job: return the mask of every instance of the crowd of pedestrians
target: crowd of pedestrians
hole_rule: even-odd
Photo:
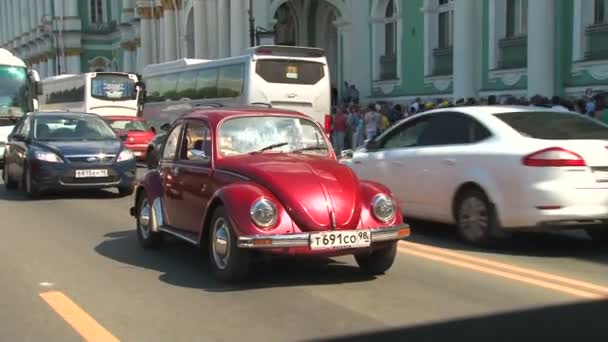
[[[549,98],[538,95],[531,98],[510,96],[499,99],[494,95],[480,99],[460,99],[454,102],[447,99],[428,100],[424,101],[418,98],[407,105],[377,102],[364,105],[359,104],[358,92],[354,86],[345,84],[350,90],[342,100],[340,105],[335,105],[332,120],[331,138],[337,154],[346,149],[353,149],[363,145],[364,141],[376,137],[400,120],[432,109],[463,106],[484,105],[501,105],[530,106],[550,108],[554,110],[569,111],[588,116],[608,124],[608,95],[600,94],[578,98],[561,98],[557,96]]]

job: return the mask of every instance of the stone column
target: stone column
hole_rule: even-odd
[[[222,20],[218,18],[218,5],[217,0],[205,0],[206,7],[207,23],[206,27],[208,28],[206,34],[208,38],[208,45],[207,58],[213,59],[219,58],[219,36],[218,29],[219,31],[218,23]]]
[[[229,21],[229,14],[227,6],[226,7],[227,1],[225,0],[217,0],[217,15],[218,21],[217,25],[218,43],[218,47],[219,58],[224,58],[230,56],[230,31],[231,29]]]
[[[65,52],[66,68],[65,73],[70,74],[78,74],[82,72],[81,67],[81,49],[66,49]]]
[[[33,36],[36,36],[36,30],[40,23],[40,20],[42,16],[42,15],[38,13],[42,11],[43,10],[39,8],[38,0],[29,0],[28,2],[30,21],[30,31],[34,30],[33,31]],[[30,38],[34,40],[34,37]]]
[[[527,47],[528,97],[539,95],[550,97],[554,94],[555,90],[555,6],[554,0],[535,0],[533,1],[528,1],[528,24]]]
[[[13,25],[13,36],[14,42],[13,46],[17,47],[18,46],[20,45],[20,41],[18,38],[21,36],[22,32],[21,20],[20,9],[20,0],[12,0],[13,20],[14,18]]]
[[[337,60],[338,69],[344,59],[349,59],[353,72],[350,79],[357,87],[360,93],[360,98],[362,100],[371,95],[371,87],[370,80],[372,80],[370,66],[372,62],[370,53],[360,53],[360,44],[354,43],[349,51],[345,50],[343,56]],[[369,24],[369,9],[365,6],[352,6],[352,17],[350,35],[349,39],[357,42],[370,41],[371,30]],[[343,87],[343,83],[338,83],[339,79],[339,72],[337,78],[336,87],[342,91]],[[339,45],[333,48],[339,50]]]
[[[43,79],[47,77],[48,77],[48,53],[49,52],[45,51],[40,55],[39,70],[40,78]],[[42,49],[45,50],[45,45],[42,45]]]
[[[155,42],[153,42],[154,37],[153,33],[152,24],[152,20],[154,20],[153,12],[150,7],[144,6],[146,7],[138,7],[138,13],[140,17],[140,36],[141,44],[139,56],[141,57],[139,62],[143,67],[149,64],[153,64],[153,57]]]
[[[8,37],[9,33],[8,28],[8,21],[10,17],[8,13],[8,2],[6,1],[2,1],[4,2],[0,2],[0,10],[2,22],[1,23],[0,29],[1,39],[0,44],[4,45],[5,44],[6,44],[9,39]]]
[[[163,46],[164,57],[164,61],[171,61],[177,59],[177,48],[176,21],[176,10],[170,3],[169,5],[170,0],[163,3],[163,10],[162,27],[164,43]]]
[[[468,0],[464,1],[454,1],[454,32],[453,55],[454,61],[453,65],[454,91],[454,99],[475,97],[476,99],[479,86],[480,52],[481,45],[479,44],[481,40],[479,35],[481,24],[480,20],[481,16],[480,13],[481,3],[477,0]]]
[[[209,32],[207,28],[207,20],[206,16],[204,0],[194,0],[193,6],[194,24],[194,52],[195,58],[201,59],[206,58],[208,51],[208,38]]]
[[[134,15],[134,0],[123,0],[122,3],[122,7],[121,22],[124,23],[128,23],[133,19]]]
[[[230,31],[230,55],[235,56],[241,54],[244,47],[245,47],[244,40],[245,37],[249,38],[248,30],[244,29],[248,19],[246,15],[248,8],[248,4],[245,4],[243,0],[230,0],[230,14],[229,12],[230,23],[226,26]],[[250,42],[248,38],[246,42]]]
[[[25,0],[19,0],[20,11],[19,13],[21,21],[22,44],[26,43],[29,39],[29,30],[30,22],[29,15],[28,2]]]

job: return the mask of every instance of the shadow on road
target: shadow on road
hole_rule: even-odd
[[[606,317],[608,317],[608,301],[596,301],[547,307],[529,310],[512,312],[444,322],[391,330],[380,331],[356,336],[348,336],[318,340],[338,342],[345,341],[452,341],[544,341],[606,341]]]
[[[107,190],[83,191],[68,191],[43,193],[40,197],[33,199],[27,196],[24,192],[19,190],[13,191],[8,191],[0,184],[0,201],[4,200],[7,201],[47,201],[73,199],[112,199],[123,198],[118,193]]]
[[[198,288],[212,292],[220,292],[239,291],[262,288],[333,284],[369,281],[375,278],[362,274],[358,267],[349,265],[327,258],[299,258],[291,257],[273,258],[270,263],[255,263],[249,278],[237,285],[228,285],[215,280],[210,273],[208,265],[208,259],[198,248],[176,239],[167,239],[161,248],[157,250],[144,250],[138,244],[135,230],[113,232],[105,235],[105,240],[95,248],[98,253],[106,257],[130,265],[154,270],[164,273],[158,278],[168,284],[191,288]]]
[[[608,256],[607,247],[588,238],[584,233],[577,231],[549,233],[517,233],[510,238],[500,242],[497,246],[488,248],[475,247],[462,241],[459,236],[455,227],[447,225],[412,220],[408,220],[412,228],[412,234],[409,241],[432,246],[456,250],[482,252],[518,256],[551,257],[570,257],[608,264]]]

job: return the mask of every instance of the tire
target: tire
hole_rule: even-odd
[[[8,175],[7,167],[6,163],[4,166],[3,173],[3,179],[5,187],[8,190],[14,190],[18,188],[18,182],[16,182],[13,178]]]
[[[209,260],[212,273],[218,279],[225,282],[236,282],[245,278],[249,272],[250,258],[250,253],[237,247],[237,237],[227,215],[224,207],[219,207],[214,210],[209,229]]]
[[[593,240],[597,242],[606,243],[608,243],[608,227],[603,227],[601,228],[589,228],[585,230],[587,234]]]
[[[134,192],[134,186],[130,185],[132,186],[124,187],[120,187],[118,188],[119,196],[124,197],[131,196]]]
[[[28,197],[32,199],[36,199],[40,197],[40,192],[38,188],[32,181],[31,169],[27,166],[25,166],[24,174],[22,179],[23,187],[24,190]]]
[[[145,249],[159,248],[163,240],[162,233],[155,233],[150,230],[150,225],[152,218],[152,212],[147,195],[144,191],[138,200],[136,222],[137,238],[139,245]]]
[[[509,235],[501,229],[498,220],[495,208],[490,202],[484,192],[479,189],[473,189],[466,190],[457,198],[456,207],[456,213],[455,213],[458,231],[463,240],[474,245],[485,247],[496,244],[500,240],[505,238]]]
[[[397,242],[393,242],[390,246],[380,249],[374,251],[369,254],[365,255],[355,255],[355,259],[361,270],[366,273],[370,275],[381,275],[385,273],[393,264],[396,257],[397,251]]]

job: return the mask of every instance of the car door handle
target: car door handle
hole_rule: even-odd
[[[443,160],[444,163],[448,165],[454,165],[456,163],[456,159],[451,158],[447,158]]]

